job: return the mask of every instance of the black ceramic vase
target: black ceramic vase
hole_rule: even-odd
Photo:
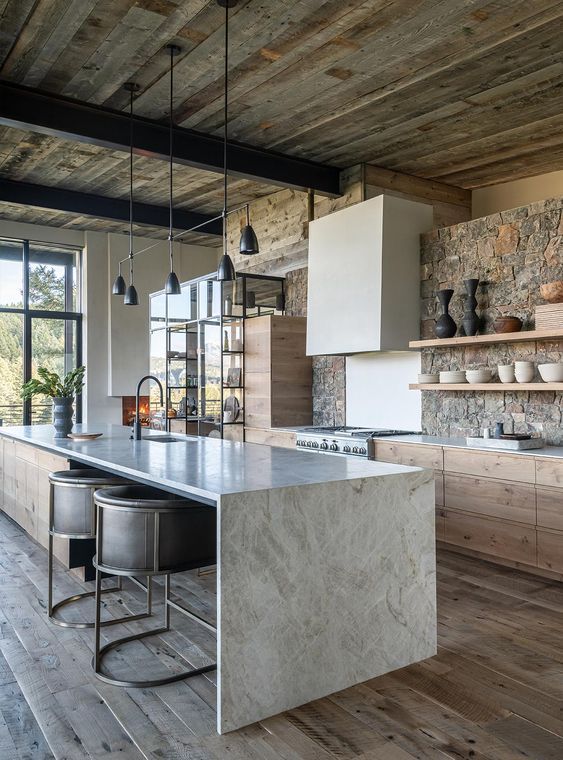
[[[53,422],[55,429],[55,433],[54,438],[66,438],[72,430],[73,424],[73,403],[74,399],[71,397],[53,397]]]
[[[464,281],[467,294],[465,302],[465,310],[462,322],[465,333],[468,336],[473,336],[477,334],[479,328],[480,322],[479,318],[475,311],[477,304],[476,293],[479,282],[479,278],[472,278]]]
[[[435,331],[437,337],[442,339],[454,337],[457,330],[457,326],[455,322],[448,312],[449,304],[454,292],[452,289],[444,289],[438,291],[436,295],[440,303],[442,309],[442,313],[436,322]]]

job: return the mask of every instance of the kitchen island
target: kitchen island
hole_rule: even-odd
[[[428,657],[436,653],[436,612],[433,472],[417,468],[216,439],[178,436],[170,442],[159,441],[160,435],[148,432],[142,441],[131,441],[128,427],[100,425],[90,429],[104,435],[93,441],[54,440],[52,426],[0,428],[0,438],[81,464],[91,466],[203,502],[217,509],[217,627],[217,731],[224,733]]]

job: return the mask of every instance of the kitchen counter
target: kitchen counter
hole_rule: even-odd
[[[438,446],[456,448],[464,448],[471,451],[480,450],[495,453],[500,453],[526,456],[547,457],[563,458],[563,447],[559,446],[545,446],[544,448],[527,450],[515,450],[509,449],[472,446],[468,446],[465,438],[445,437],[419,434],[421,435],[386,436],[376,437],[376,440],[401,443],[407,443]]]
[[[178,442],[130,441],[128,427],[95,425],[89,430],[105,434],[95,441],[54,440],[52,426],[0,428],[0,438],[15,440],[15,450],[30,446],[207,503],[217,508],[217,606],[218,631],[217,725],[219,733],[233,730],[436,654],[436,592],[434,487],[432,471],[347,457],[326,457],[296,450],[215,439],[177,436]],[[162,434],[145,431],[148,439]]]

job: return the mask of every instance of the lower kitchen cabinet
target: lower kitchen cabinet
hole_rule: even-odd
[[[537,529],[537,559],[538,567],[549,571],[563,574],[563,553],[562,549],[563,541],[563,534],[560,532]]]
[[[462,547],[484,554],[533,566],[536,564],[536,526],[513,523],[503,520],[497,520],[472,514],[445,509],[445,542],[452,545]]]
[[[245,441],[247,442],[287,448],[295,448],[297,435],[292,431],[286,431],[273,428],[257,428],[245,427]]]
[[[549,488],[537,486],[536,490],[537,506],[537,526],[563,531],[563,488]]]
[[[451,473],[445,473],[444,477],[445,485],[445,492],[444,503],[447,507],[487,516],[536,525],[536,504],[535,489],[533,485],[488,478],[469,477]]]

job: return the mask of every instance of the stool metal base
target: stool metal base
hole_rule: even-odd
[[[63,599],[53,605],[53,533],[49,530],[48,565],[48,618],[54,624],[64,628],[83,629],[90,629],[95,627],[95,622],[81,622],[67,621],[57,617],[57,613],[63,608],[85,598],[91,598],[96,596],[96,591],[82,592]],[[152,616],[152,579],[148,576],[146,585],[131,577],[131,580],[146,591],[147,597],[147,606],[145,612],[99,622],[102,627],[143,619]],[[119,577],[117,585],[99,590],[101,594],[122,591],[122,581]]]
[[[164,626],[118,639],[100,648],[100,629],[103,624],[100,621],[100,606],[102,590],[101,585],[101,571],[96,567],[96,624],[94,656],[92,660],[92,666],[97,678],[111,685],[132,688],[148,688],[168,684],[211,671],[216,669],[216,663],[196,668],[191,668],[184,671],[157,679],[132,681],[114,678],[108,670],[103,667],[103,659],[108,652],[124,644],[164,633],[170,631],[170,611],[171,607],[202,624],[209,630],[216,632],[216,628],[195,614],[170,599],[170,574],[165,575],[165,609]]]

